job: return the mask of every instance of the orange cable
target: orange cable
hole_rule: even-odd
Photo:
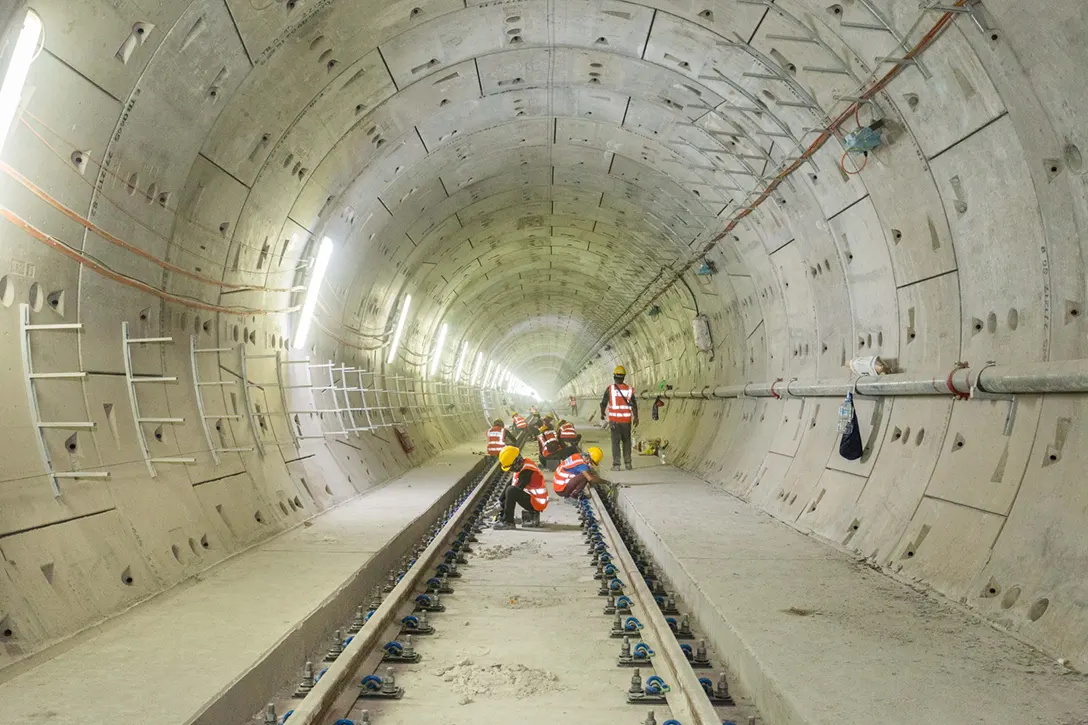
[[[207,284],[234,291],[243,290],[284,293],[294,291],[290,288],[270,288],[253,285],[238,285],[220,281],[191,272],[170,262],[161,259],[119,238],[103,229],[54,198],[4,161],[0,161],[0,170],[18,182],[39,198],[69,218],[108,242],[122,248],[167,270],[188,278]]]
[[[68,245],[61,242],[37,228],[7,208],[0,206],[0,216],[38,241],[72,259],[102,276],[130,287],[143,291],[166,301],[196,309],[234,315],[258,315],[279,314],[293,311],[292,308],[277,310],[227,307],[205,303],[167,292],[144,282],[118,273],[84,255]]]
[[[752,204],[743,208],[731,218],[724,229],[710,240],[703,251],[708,251],[735,228],[739,223],[770,197],[782,182],[795,171],[828,141],[836,130],[858,110],[861,101],[851,103],[803,153],[773,179],[761,194]],[[904,69],[906,61],[912,59],[928,46],[952,20],[955,13],[946,12],[937,22],[904,57],[904,59],[895,65],[880,79],[869,88],[861,93],[860,99],[867,99],[878,93]],[[969,0],[956,0],[952,6],[963,7]]]
[[[40,124],[81,155],[94,162],[102,172],[112,177],[121,184],[128,186],[128,182],[116,172],[105,167],[104,162],[85,152],[80,150],[71,142],[29,111],[24,111],[20,119],[24,126],[57,158],[67,165],[71,161],[25,120],[29,118]],[[153,235],[167,242],[171,241],[146,224],[140,219],[126,210],[116,201],[103,194],[104,199],[109,202],[120,212]],[[186,218],[187,223],[211,235],[216,235],[220,233],[218,229],[209,227]],[[191,250],[183,250],[188,254],[218,266],[219,262],[199,254]],[[263,247],[237,242],[241,247],[257,251],[263,251]],[[77,174],[81,181],[88,186],[95,188],[96,184],[88,179],[82,174]],[[244,269],[239,271],[255,274],[266,274],[265,270]],[[172,216],[178,217],[178,210],[163,206]],[[305,265],[301,265],[290,270],[281,270],[281,272],[293,271]]]

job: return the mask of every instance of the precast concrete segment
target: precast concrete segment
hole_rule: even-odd
[[[438,632],[433,636],[416,638],[414,645],[424,658],[418,665],[396,666],[397,682],[405,688],[404,699],[386,703],[360,701],[347,718],[359,723],[360,709],[369,710],[372,721],[386,725],[448,725],[452,723],[519,723],[546,725],[562,722],[601,725],[644,722],[647,710],[654,709],[658,724],[670,719],[667,707],[624,704],[632,670],[615,666],[620,641],[609,637],[610,617],[602,613],[604,598],[597,596],[598,582],[594,581],[575,507],[553,498],[542,517],[542,528],[505,531],[483,530],[466,565],[459,567],[462,577],[452,581],[456,593],[441,598],[447,611],[428,616]]]
[[[448,505],[455,485],[480,460],[466,444],[397,479],[314,518],[310,526],[300,526],[227,561],[197,579],[117,617],[40,664],[0,685],[0,725],[21,725],[42,720],[61,725],[81,725],[89,720],[125,725],[188,722],[213,701],[228,696],[258,709],[272,678],[296,677],[300,657],[350,614],[402,554],[385,548],[398,537],[408,547],[422,535],[434,516]],[[256,667],[263,668],[263,681],[246,682],[245,673]],[[233,691],[238,683],[250,693]]]
[[[616,478],[624,483],[617,504],[720,653],[738,674],[741,688],[751,695],[769,723],[793,725],[933,722],[966,725],[1000,722],[1051,723],[1080,722],[1088,702],[1088,680],[1026,645],[1007,637],[972,615],[878,573],[854,559],[796,531],[738,499],[676,468],[648,463]]]

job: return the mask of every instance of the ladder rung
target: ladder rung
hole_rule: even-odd
[[[254,382],[247,381],[247,385],[250,387],[263,388],[278,388],[280,384],[276,383]]]
[[[50,421],[48,422],[40,422],[37,424],[38,428],[71,429],[94,429],[97,425],[92,422],[62,422]]]
[[[81,330],[83,327],[82,323],[60,323],[56,324],[27,324],[24,329],[28,331],[72,330]]]
[[[215,450],[221,453],[246,452],[250,452],[254,450],[252,447],[247,447],[245,448],[221,448]]]
[[[284,360],[282,364],[309,364],[309,359],[304,359],[302,360]],[[321,367],[325,367],[324,365]]]
[[[152,423],[175,424],[180,424],[184,423],[184,418],[151,417],[142,417],[137,420],[142,423]]]
[[[298,436],[299,439],[324,439],[328,435],[337,435],[340,433],[333,432],[329,432],[331,433],[320,435],[306,435]]]
[[[199,354],[210,353],[214,353],[229,352],[233,350],[233,348],[209,348],[207,349],[195,349],[192,351]]]
[[[110,472],[66,472],[56,471],[51,474],[57,478],[69,478],[73,479],[80,478],[110,478]]]
[[[309,368],[329,368],[333,367],[333,363],[329,362],[330,363],[318,364],[309,364]]]
[[[85,378],[88,374],[85,372],[55,372],[51,373],[31,373],[29,377],[32,379],[72,379]]]
[[[216,420],[220,419],[235,420],[239,420],[244,417],[241,415],[204,415],[203,418],[206,419]]]
[[[290,415],[305,414],[328,414],[339,413],[343,409],[319,409],[317,410],[293,410],[285,411],[285,413]]]
[[[238,381],[202,381],[197,384],[200,386],[220,386],[235,385]]]
[[[166,458],[153,458],[149,459],[152,463],[173,464],[188,464],[197,462],[195,458],[187,457],[168,457]]]
[[[273,354],[246,355],[247,360],[260,359],[264,359],[275,358],[277,354],[271,353]]]
[[[278,386],[284,389],[308,389],[313,387],[311,385],[303,384],[297,384],[291,385]]]
[[[129,380],[133,383],[159,383],[176,382],[178,377],[171,376],[169,377],[134,377]]]
[[[158,343],[174,343],[174,337],[149,337],[147,338],[129,338],[125,341],[129,344]]]

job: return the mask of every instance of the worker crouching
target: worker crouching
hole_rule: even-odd
[[[523,522],[531,526],[540,526],[539,514],[546,509],[548,502],[548,492],[543,474],[534,462],[522,456],[520,449],[513,446],[506,446],[499,455],[499,462],[502,470],[512,474],[511,484],[503,491],[500,501],[501,517],[493,527],[498,530],[513,529],[517,527],[514,519],[515,507],[520,506],[528,515],[523,515]]]
[[[502,419],[496,419],[492,421],[492,426],[487,433],[487,455],[497,457],[505,447],[513,442],[513,437],[505,427]]]
[[[609,482],[598,475],[595,468],[603,458],[603,450],[595,446],[589,448],[586,454],[576,453],[563,460],[556,469],[553,480],[553,491],[562,498],[578,499],[586,496],[585,489],[592,484],[609,485]]]

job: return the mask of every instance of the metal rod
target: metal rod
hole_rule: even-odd
[[[95,429],[96,424],[92,422],[37,422],[37,428],[58,429]]]
[[[132,383],[170,383],[177,382],[177,376],[156,376],[152,377],[132,377],[130,381]]]
[[[139,423],[149,423],[172,424],[184,424],[184,418],[149,417],[143,417],[139,419]]]
[[[88,377],[86,372],[54,372],[52,373],[30,373],[29,376],[32,379],[80,379]]]
[[[108,472],[67,472],[59,471],[52,474],[55,478],[62,479],[77,479],[86,478],[109,479],[111,474]]]
[[[958,367],[946,372],[926,373],[905,373],[833,379],[764,381],[724,386],[642,393],[640,397],[651,400],[659,396],[668,399],[712,399],[786,397],[839,397],[851,393],[869,396],[947,396],[966,397],[975,394],[1075,394],[1088,393],[1088,359],[1052,362],[1019,363],[1010,365],[987,364],[980,368]]]
[[[71,330],[81,330],[83,327],[82,323],[60,323],[56,324],[27,324],[24,329],[27,331],[48,331]]]
[[[174,341],[173,337],[150,337],[146,338],[130,338],[126,339],[126,344],[162,343],[173,343]]]

